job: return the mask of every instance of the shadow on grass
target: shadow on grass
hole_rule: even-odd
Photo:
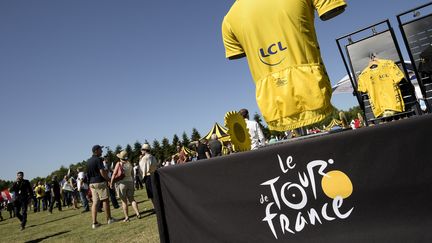
[[[148,199],[143,199],[145,200],[137,201],[135,202],[138,204],[145,202],[150,200]]]
[[[73,217],[77,216],[80,214],[75,214],[73,215],[72,215],[56,219],[49,221],[44,222],[40,224],[38,224],[38,226],[54,222],[63,220],[64,219],[70,218]],[[34,226],[36,226],[35,224]]]
[[[148,209],[150,210],[145,210],[140,212],[141,216],[141,218],[145,218],[150,216],[154,214],[155,214],[155,213],[154,209]],[[147,215],[144,215],[145,214]]]
[[[60,232],[50,235],[40,238],[24,242],[27,243],[37,243],[52,237],[58,236],[69,232],[71,231],[63,231],[61,232]]]

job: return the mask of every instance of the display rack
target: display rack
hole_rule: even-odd
[[[421,114],[421,110],[415,94],[414,87],[410,81],[408,72],[393,30],[388,19],[374,24],[336,39],[337,44],[347,72],[353,88],[353,94],[357,99],[364,114],[367,125],[380,123],[384,121],[393,120]],[[373,55],[381,59],[393,60],[401,69],[404,73],[406,78],[399,85],[405,105],[405,111],[390,117],[375,117],[367,94],[358,91],[358,76],[368,65]]]
[[[419,67],[422,61],[420,56],[423,50],[432,45],[432,2],[425,4],[397,15],[399,26],[405,45],[407,48],[408,54],[413,67],[413,71],[422,93],[428,112],[432,112],[432,82],[431,75],[427,74],[421,73]]]

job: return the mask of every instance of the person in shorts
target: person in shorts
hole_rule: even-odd
[[[115,181],[118,176],[123,173],[124,177],[116,182],[117,195],[121,199],[122,203],[123,212],[125,217],[124,222],[129,222],[128,205],[128,201],[132,206],[138,219],[140,218],[140,215],[137,204],[134,198],[134,184],[133,173],[134,175],[132,164],[128,160],[127,153],[124,149],[123,151],[116,155],[120,160],[116,165],[111,180],[111,187]]]
[[[110,186],[110,182],[106,171],[103,165],[103,162],[101,157],[102,151],[103,146],[97,145],[93,145],[92,150],[93,156],[87,160],[87,173],[89,180],[89,185],[92,195],[92,200],[93,202],[91,210],[92,212],[92,228],[94,229],[100,226],[100,224],[97,220],[98,204],[102,201],[105,214],[106,212],[107,223],[110,224],[117,221],[117,220],[111,217],[108,188]]]

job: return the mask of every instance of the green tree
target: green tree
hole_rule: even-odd
[[[120,153],[123,150],[121,145],[117,145],[114,151],[110,153],[105,156],[109,168],[114,168],[114,167],[118,160],[119,161],[118,157],[116,155]]]
[[[198,141],[201,137],[201,136],[197,129],[195,128],[192,129],[191,140],[194,141]]]
[[[34,179],[30,180],[31,185],[33,186],[34,185],[38,185],[36,184],[40,181],[43,183],[44,182],[46,178],[40,177],[35,177],[37,178],[32,178]]]
[[[66,167],[62,165],[58,171],[55,171],[57,172],[53,175],[56,175],[58,179],[58,180],[62,180],[63,179],[66,174],[67,176],[68,171],[68,167],[67,169]]]
[[[160,158],[158,158],[162,161],[167,158],[169,158],[172,154],[172,147],[169,141],[165,136],[162,140],[162,153]]]
[[[183,132],[182,136],[182,140],[181,144],[184,146],[188,147],[190,143],[190,140],[187,135],[186,132]]]
[[[163,154],[163,152],[159,141],[155,139],[153,142],[152,149],[152,153],[156,158],[158,161],[161,160],[162,160]]]
[[[114,162],[116,161],[116,154],[117,154],[116,152],[111,150],[110,147],[107,147],[107,151],[105,157],[107,161],[108,165],[109,165]],[[116,151],[121,151],[121,147],[119,145],[116,147]]]
[[[131,156],[130,154],[130,159],[131,163],[138,163],[139,161],[139,156],[140,158],[142,144],[137,141],[134,143],[134,147]]]
[[[129,158],[132,154],[133,150],[131,146],[132,145],[127,144],[126,148],[125,149],[126,153],[127,152]]]
[[[0,191],[1,191],[5,189],[7,189],[11,187],[13,183],[13,181],[9,181],[1,180],[0,178]]]
[[[181,146],[180,140],[178,136],[176,135],[178,134],[174,134],[172,141],[172,143],[171,147],[172,147],[171,151],[176,151],[176,147],[179,146]]]
[[[354,106],[356,107],[352,107],[347,111],[345,113],[346,117],[348,121],[349,122],[354,119],[358,118],[358,114],[359,114],[363,116],[364,114],[360,107],[361,106]]]
[[[270,138],[270,134],[278,134],[281,132],[274,131],[270,131],[268,127],[264,126],[263,123],[261,116],[257,113],[255,113],[252,119],[258,123],[260,127],[263,132],[265,138],[268,139]]]

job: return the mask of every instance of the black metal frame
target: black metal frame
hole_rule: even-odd
[[[420,87],[423,97],[426,101],[425,103],[427,108],[427,112],[431,113],[432,111],[432,107],[430,103],[426,99],[426,90],[425,85],[423,81],[424,79],[420,74],[417,67],[415,58],[414,57],[411,50],[406,33],[405,32],[404,26],[421,20],[429,17],[432,16],[432,12],[424,16],[417,18],[417,14],[421,13],[419,11],[423,10],[428,7],[432,6],[432,2],[429,3],[425,4],[415,8],[409,10],[399,14],[397,17],[398,22],[400,31],[410,59],[412,66],[414,72]],[[409,15],[407,14],[411,14],[414,13],[413,19],[406,22],[402,21],[402,17]]]
[[[358,102],[361,108],[365,114],[365,120],[368,126],[369,121],[366,116],[366,111],[362,96],[358,91],[357,83],[358,83],[354,67],[349,54],[348,47],[349,46],[362,41],[366,40],[375,36],[381,34],[385,33],[389,31],[393,40],[396,49],[400,64],[401,64],[405,77],[409,77],[407,69],[402,56],[400,48],[398,43],[393,29],[388,19],[382,21],[351,33],[338,38],[336,40],[338,47],[340,53],[345,67],[351,82],[352,86],[354,90],[352,95],[356,96]],[[366,31],[370,31],[370,33],[364,37],[358,40],[353,41],[353,37],[361,33],[365,33]],[[342,48],[342,43],[343,39],[349,43],[344,45],[345,49],[345,54]],[[384,30],[377,32],[375,28],[384,27]],[[416,111],[415,114],[418,115],[419,111]]]

